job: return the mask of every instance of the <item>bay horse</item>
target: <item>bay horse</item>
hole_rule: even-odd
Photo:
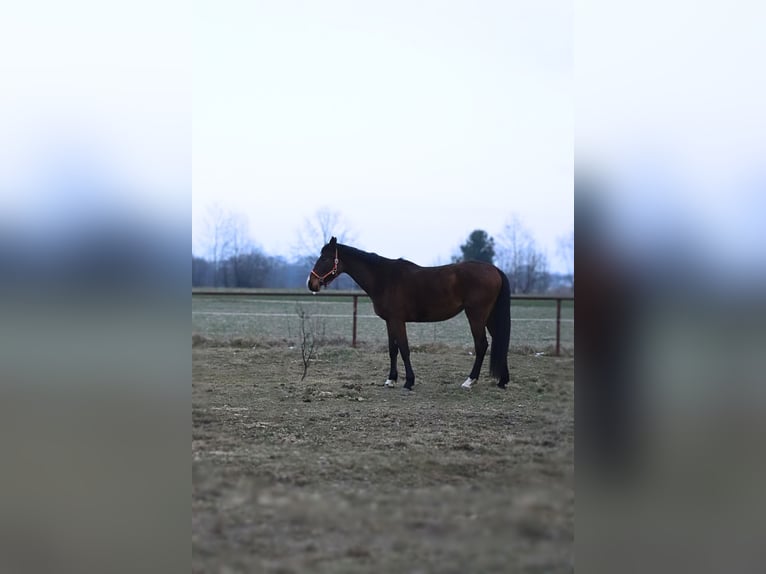
[[[469,390],[478,379],[488,345],[485,328],[492,337],[490,357],[490,374],[497,379],[499,388],[505,388],[509,380],[507,357],[510,339],[510,288],[507,276],[494,265],[477,261],[469,261],[434,267],[422,267],[403,259],[394,260],[338,243],[334,236],[323,248],[307,280],[307,288],[315,294],[345,271],[370,296],[375,313],[386,322],[390,363],[390,370],[384,386],[393,386],[398,379],[397,356],[400,352],[405,368],[405,389],[412,390],[415,378],[411,363],[406,328],[406,322],[432,322],[448,320],[464,310],[468,319],[475,346],[475,358],[472,370],[461,387]]]

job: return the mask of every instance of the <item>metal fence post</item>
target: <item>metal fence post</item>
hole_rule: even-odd
[[[556,300],[556,356],[560,356],[560,339],[561,317],[561,304],[562,300],[558,297]]]
[[[353,295],[353,316],[352,339],[352,347],[356,348],[357,344],[357,315],[358,299],[358,295]]]

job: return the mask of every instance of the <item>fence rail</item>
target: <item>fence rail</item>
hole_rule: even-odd
[[[247,289],[243,288],[198,288],[192,288],[192,296],[227,296],[236,297],[240,296],[255,297],[271,296],[283,299],[288,298],[322,298],[326,297],[339,298],[352,298],[353,303],[352,322],[352,347],[357,347],[357,333],[358,303],[359,298],[370,299],[366,293],[356,290],[325,290],[318,294],[300,290]],[[552,295],[540,295],[519,294],[511,296],[511,300],[529,300],[556,301],[556,335],[555,354],[560,356],[561,324],[561,307],[563,301],[574,301],[574,296]]]

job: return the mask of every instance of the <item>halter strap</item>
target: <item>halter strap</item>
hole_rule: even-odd
[[[338,259],[337,246],[335,252],[334,264],[333,268],[325,274],[320,276],[313,268],[310,273],[315,276],[319,279],[320,283],[324,283],[324,280],[331,275],[337,274],[338,263],[339,261]]]

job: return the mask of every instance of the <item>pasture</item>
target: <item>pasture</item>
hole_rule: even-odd
[[[294,302],[266,303],[197,296],[193,297],[192,400],[192,571],[197,572],[332,573],[389,572],[568,572],[573,569],[574,504],[573,483],[573,357],[514,352],[509,354],[510,382],[506,391],[491,384],[486,363],[477,386],[468,392],[458,388],[472,364],[466,319],[451,328],[441,323],[434,341],[433,325],[423,324],[423,331],[411,330],[412,359],[417,378],[414,393],[382,387],[388,367],[384,327],[359,319],[360,345],[350,348],[350,317],[337,326],[327,317],[325,339],[303,382],[300,349],[293,343],[298,322]],[[230,311],[234,308],[281,310],[286,316],[193,314],[195,310]],[[344,308],[327,307],[319,296],[303,304],[317,315],[343,314]],[[550,344],[542,337],[537,347],[543,350]],[[513,339],[512,349],[525,349]]]
[[[300,323],[296,310],[299,305],[317,322],[319,334],[333,342],[351,341],[352,329],[352,297],[297,296],[286,291],[282,298],[273,295],[257,296],[192,295],[192,331],[203,338],[218,340],[245,339],[255,341],[275,341],[294,342],[298,338]],[[554,301],[512,299],[511,312],[511,349],[517,351],[553,352],[555,344],[555,328],[556,306]],[[436,323],[407,323],[409,344],[418,345],[438,343],[470,349],[473,345],[465,315],[461,313],[450,320]],[[358,340],[363,343],[377,344],[386,342],[385,323],[375,315],[369,298],[361,297],[358,303]],[[574,351],[573,301],[564,301],[562,305],[561,346],[564,353]]]

